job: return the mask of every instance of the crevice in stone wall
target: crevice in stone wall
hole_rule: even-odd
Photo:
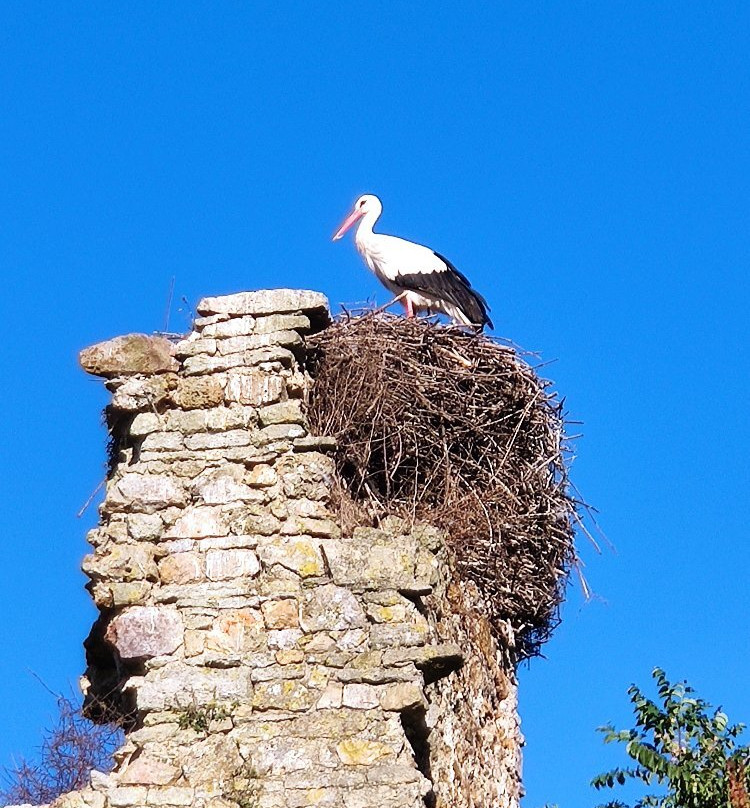
[[[432,684],[439,680],[444,678],[461,669],[464,663],[464,656],[457,653],[435,656],[423,662],[417,663],[417,668],[421,670],[426,685]]]
[[[403,589],[398,591],[402,596],[411,602],[415,607],[420,615],[427,617],[428,611],[422,599],[421,593]]]
[[[406,738],[411,748],[414,759],[418,769],[423,776],[432,783],[433,781],[431,772],[429,735],[430,731],[426,721],[426,712],[423,706],[403,710],[400,714],[400,721]],[[423,798],[426,808],[433,808],[436,804],[436,796],[432,787]]]
[[[108,432],[109,438],[107,445],[107,479],[111,478],[116,468],[121,461],[121,452],[129,448],[133,449],[130,465],[139,461],[140,445],[143,441],[143,437],[131,436],[130,430],[137,413],[125,412],[110,405],[104,409],[104,422]]]

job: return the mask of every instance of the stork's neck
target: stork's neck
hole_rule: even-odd
[[[375,234],[373,232],[373,226],[381,215],[381,211],[377,210],[371,210],[365,214],[358,225],[355,237],[355,242],[358,246],[367,244]]]

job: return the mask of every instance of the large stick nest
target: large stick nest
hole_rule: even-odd
[[[575,503],[569,494],[561,406],[549,387],[513,349],[483,336],[421,320],[372,313],[342,320],[308,339],[308,366],[314,381],[308,406],[312,430],[337,439],[336,461],[345,489],[340,503],[344,520],[354,512],[360,521],[375,520],[388,513],[426,521],[445,529],[459,574],[476,583],[485,600],[488,615],[499,636],[507,636],[507,624],[514,629],[517,659],[534,655],[556,625],[568,572],[575,561],[574,536]]]

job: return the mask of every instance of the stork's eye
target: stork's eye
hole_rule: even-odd
[[[359,204],[359,207],[363,207],[366,203],[366,200],[361,200]]]

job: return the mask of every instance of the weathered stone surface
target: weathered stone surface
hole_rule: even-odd
[[[351,738],[344,740],[337,744],[336,749],[338,756],[345,765],[368,765],[389,757],[394,757],[393,750],[387,745],[377,741]]]
[[[299,624],[299,609],[298,602],[294,599],[290,599],[270,600],[263,603],[261,608],[267,628],[272,629],[279,629],[296,628]]]
[[[202,335],[206,337],[226,338],[251,334],[255,331],[256,319],[249,315],[231,318],[227,315],[225,320],[213,323],[209,323],[202,327]]]
[[[205,563],[203,554],[195,552],[181,552],[168,555],[158,563],[159,577],[164,584],[183,584],[201,580],[205,573]]]
[[[415,562],[417,548],[413,538],[402,536],[391,536],[370,528],[357,528],[352,538],[326,544],[326,556],[329,562],[334,582],[346,586],[354,586],[369,589],[393,589],[428,594],[432,588],[430,580],[417,577]]]
[[[113,408],[126,411],[153,410],[164,402],[170,395],[170,391],[176,383],[177,378],[176,374],[162,374],[155,376],[138,376],[125,379],[120,382],[108,383],[115,385],[112,401]]]
[[[147,375],[162,373],[178,369],[178,364],[172,354],[172,344],[164,338],[139,334],[130,334],[99,343],[81,351],[79,358],[82,368],[89,374],[105,377],[140,374]]]
[[[412,681],[408,682],[392,683],[380,689],[378,694],[380,705],[385,711],[397,711],[412,710],[416,708],[426,708],[425,696],[422,687],[416,682]]]
[[[254,709],[259,711],[270,710],[283,710],[291,712],[305,711],[312,706],[314,697],[307,687],[298,681],[288,680],[267,682],[257,684],[254,691],[252,704]]]
[[[307,435],[304,406],[310,395],[310,378],[297,358],[304,355],[300,333],[317,330],[327,315],[322,296],[304,304],[297,295],[290,310],[260,311],[277,291],[218,303],[225,311],[201,318],[173,352],[185,359],[179,368],[108,380],[117,407],[128,412],[116,424],[123,447],[100,510],[102,522],[89,536],[94,552],[84,563],[93,596],[105,618],[88,641],[90,693],[124,693],[123,709],[135,708],[136,727],[118,752],[115,773],[94,775],[92,787],[62,798],[68,808],[153,808],[164,806],[290,808],[324,805],[340,808],[417,808],[427,801],[439,806],[518,808],[518,730],[512,669],[505,668],[467,581],[456,587],[440,530],[386,516],[377,527],[342,533],[329,504],[337,483],[330,437]],[[416,763],[410,743],[420,746]]]
[[[302,606],[300,624],[304,630],[310,632],[324,630],[342,630],[367,625],[367,618],[361,605],[355,596],[347,589],[330,585],[322,585],[305,594]]]
[[[176,384],[176,388],[171,394],[171,398],[176,407],[186,410],[201,409],[219,406],[223,400],[223,390],[219,380],[211,377],[189,377],[180,379]]]
[[[310,538],[303,536],[291,538],[284,538],[278,537],[258,546],[258,554],[264,565],[270,566],[277,564],[296,573],[304,578],[319,576],[324,574],[325,570],[323,559],[317,544]]]
[[[174,525],[165,533],[165,538],[190,538],[197,539],[212,536],[223,536],[229,533],[229,525],[220,506],[196,505],[185,510],[184,514],[178,518]]]
[[[122,785],[167,785],[176,781],[180,774],[178,768],[149,755],[140,755],[122,771],[118,773],[117,780]]]
[[[156,564],[153,555],[153,548],[136,544],[118,544],[110,547],[108,552],[85,557],[82,567],[83,571],[94,580],[109,579],[119,579],[123,581],[134,581],[146,579],[154,580],[157,576]]]
[[[255,320],[255,333],[262,334],[290,330],[297,331],[303,333],[310,331],[311,327],[310,317],[300,314],[273,314],[259,317]]]
[[[343,689],[343,706],[358,709],[372,709],[378,707],[380,704],[377,690],[374,686],[365,684],[346,684]]]
[[[274,345],[226,355],[209,356],[202,354],[187,358],[183,364],[183,371],[189,375],[198,375],[221,372],[233,368],[243,368],[278,362],[281,366],[290,367],[295,363],[294,354],[286,348],[279,345]]]
[[[111,621],[107,629],[106,640],[115,647],[122,659],[143,659],[172,653],[182,644],[183,634],[183,626],[178,611],[174,608],[150,606],[133,606],[124,610]]]
[[[212,355],[216,353],[217,347],[216,339],[203,338],[198,334],[194,332],[186,339],[179,341],[172,346],[173,356],[180,357],[194,356],[201,353]]]
[[[154,475],[127,473],[113,483],[108,486],[105,508],[113,510],[128,510],[153,513],[158,509],[171,505],[184,506],[186,498],[184,490],[174,478],[166,475]]]
[[[227,379],[224,394],[227,401],[258,406],[278,401],[284,394],[286,387],[284,378],[277,374],[272,374],[259,370],[238,369],[227,372]]]
[[[302,311],[327,312],[329,308],[327,298],[319,292],[288,289],[275,289],[250,292],[242,292],[222,297],[211,297],[202,299],[197,306],[198,313],[202,315],[221,313],[232,315],[261,315]]]
[[[259,412],[259,423],[262,428],[273,424],[305,424],[305,418],[301,408],[301,403],[297,400],[290,400],[288,401],[271,404],[261,408]]]
[[[207,504],[225,504],[239,501],[258,502],[264,502],[264,496],[243,482],[246,473],[244,466],[237,464],[228,464],[222,467],[208,470],[200,475],[195,481],[192,487],[193,493]]]
[[[220,355],[226,355],[279,345],[289,348],[300,348],[303,343],[301,336],[295,331],[281,331],[263,334],[253,334],[245,336],[237,336],[217,341],[217,350]]]
[[[251,549],[234,549],[220,550],[209,550],[206,556],[206,575],[211,581],[227,580],[240,577],[254,577],[260,571],[260,565],[257,556]]]

